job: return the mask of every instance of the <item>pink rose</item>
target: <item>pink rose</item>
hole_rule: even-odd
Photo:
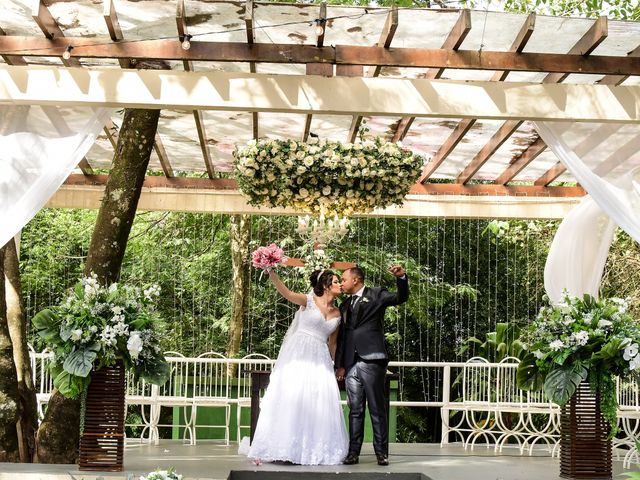
[[[284,254],[283,250],[274,243],[272,244],[260,247],[252,253],[252,265],[256,268],[267,270],[272,268],[282,263],[288,259]]]

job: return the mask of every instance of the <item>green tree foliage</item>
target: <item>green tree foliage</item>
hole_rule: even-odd
[[[398,219],[355,218],[351,231],[337,247],[326,250],[331,259],[356,262],[365,268],[368,285],[383,285],[394,291],[394,277],[386,271],[390,263],[399,262],[407,268],[411,287],[410,299],[403,307],[388,309],[386,331],[391,358],[408,361],[463,361],[482,352],[481,345],[468,345],[465,352],[455,353],[469,336],[484,340],[486,333],[501,330],[498,324],[512,322],[525,326],[534,318],[542,304],[544,261],[558,222],[544,221],[531,222],[446,219]],[[210,351],[225,352],[231,307],[231,259],[228,216],[184,213],[140,212],[136,218],[126,251],[121,280],[135,284],[158,283],[163,291],[158,302],[161,315],[169,321],[164,337],[164,350],[176,350],[188,356]],[[73,283],[80,278],[96,212],[42,209],[24,231],[21,265],[27,315],[31,318],[34,313],[56,303]],[[296,308],[280,297],[264,275],[253,268],[251,275],[250,300],[239,356],[255,352],[275,356]],[[640,299],[640,268],[627,268],[640,262],[638,246],[625,235],[617,235],[602,290]],[[295,233],[296,218],[280,216],[253,216],[250,250],[276,240],[291,257],[299,256],[303,242]],[[439,413],[434,409],[400,409],[399,414],[399,441],[439,441]],[[434,370],[405,368],[401,373],[401,397],[408,400],[437,400],[442,379]],[[308,292],[308,279],[294,268],[284,267],[280,273],[289,288]],[[511,344],[515,335],[513,330],[503,331],[499,343]]]

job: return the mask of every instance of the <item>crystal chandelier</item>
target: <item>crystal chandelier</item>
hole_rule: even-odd
[[[309,215],[298,217],[298,222],[297,231],[300,236],[308,240],[310,243],[315,244],[320,248],[325,246],[330,243],[339,241],[345,236],[349,228],[350,222],[349,218],[336,216],[326,218],[323,212],[317,217],[312,217]]]

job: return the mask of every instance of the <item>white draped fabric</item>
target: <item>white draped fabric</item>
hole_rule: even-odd
[[[112,109],[64,109],[56,107],[36,106],[0,106],[0,246],[4,245],[22,229],[46,203],[90,149],[99,133],[109,118]]]
[[[551,302],[557,302],[565,289],[572,295],[579,296],[588,293],[597,296],[605,263],[615,226],[619,226],[634,239],[640,242],[640,125],[624,124],[537,122],[535,127],[545,142],[589,194],[563,221],[552,243],[545,268],[545,288]]]

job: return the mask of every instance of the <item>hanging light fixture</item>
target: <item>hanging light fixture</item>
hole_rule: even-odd
[[[71,57],[71,51],[74,47],[70,45],[68,45],[62,55],[62,58],[66,60],[69,60]]]
[[[326,19],[322,18],[320,18],[315,20],[316,25],[315,28],[315,33],[317,37],[321,37],[324,33],[325,29]]]
[[[300,236],[309,241],[309,243],[316,244],[321,248],[330,243],[338,242],[348,233],[350,224],[350,219],[336,215],[332,217],[326,217],[322,211],[318,217],[313,217],[309,215],[298,217],[298,225],[296,230]]]
[[[191,45],[190,41],[192,37],[192,35],[190,34],[185,34],[183,38],[181,46],[182,46],[182,49],[186,51],[190,49]]]

